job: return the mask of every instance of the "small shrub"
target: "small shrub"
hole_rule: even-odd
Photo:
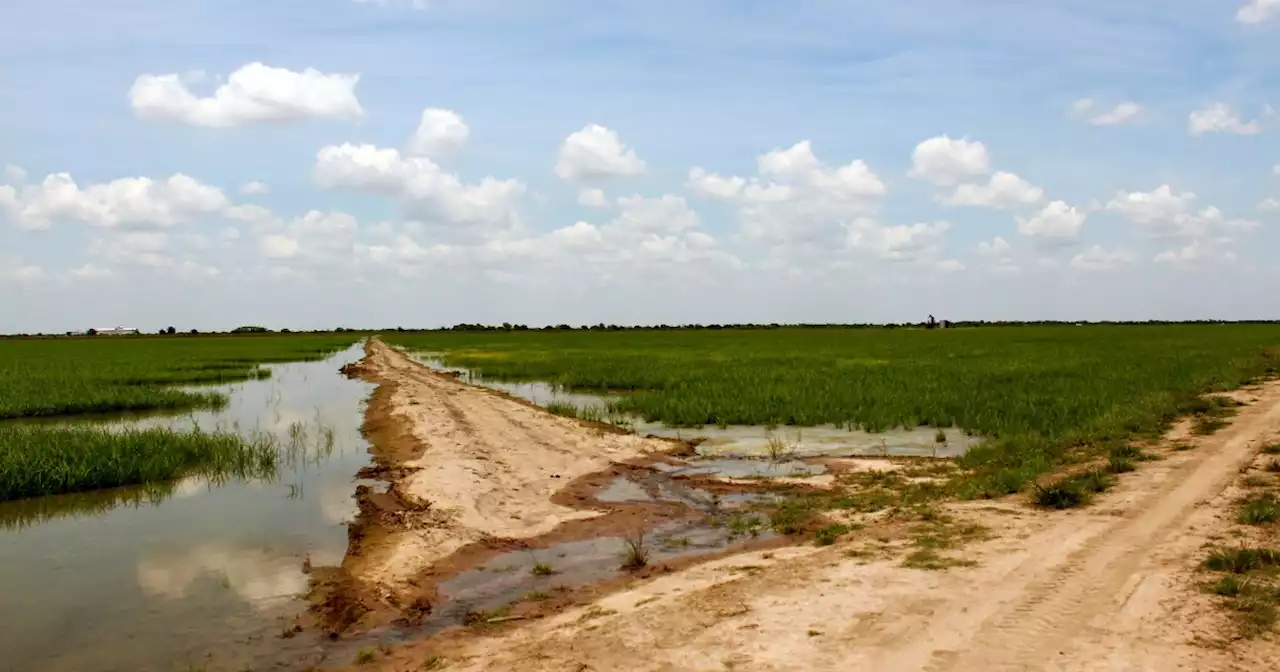
[[[639,532],[636,536],[626,539],[624,544],[622,568],[632,570],[640,569],[648,565],[650,556],[650,552],[645,542],[645,537],[643,532]]]
[[[374,650],[365,648],[367,649],[360,649],[355,656],[355,664],[360,665],[368,664],[374,662],[376,658],[376,654]]]
[[[1036,504],[1044,508],[1063,509],[1079,507],[1088,504],[1094,494],[1106,491],[1114,484],[1114,477],[1100,469],[1093,469],[1088,471],[1064,477],[1047,486],[1036,485]]]
[[[1214,594],[1226,597],[1235,597],[1239,595],[1247,585],[1248,579],[1242,579],[1235,575],[1229,574],[1220,578],[1218,581],[1206,586],[1206,590]]]
[[[556,574],[556,572],[552,566],[546,563],[538,562],[532,566],[531,573],[535,576],[550,576]]]
[[[1264,468],[1266,471],[1274,473],[1280,473],[1280,460],[1273,459],[1268,461]]]
[[[1112,454],[1109,459],[1108,466],[1108,472],[1115,474],[1125,473],[1134,471],[1135,467],[1132,460],[1128,458],[1119,456]]]
[[[1268,494],[1263,496],[1248,500],[1243,505],[1238,515],[1238,523],[1250,525],[1263,525],[1273,523],[1280,517],[1280,511],[1274,498]]]
[[[834,544],[841,536],[851,531],[851,529],[848,525],[840,524],[834,524],[823,527],[816,532],[817,545],[826,546]]]
[[[935,443],[942,444],[947,442],[948,438],[946,432],[942,428],[938,428],[935,434]]]
[[[1266,446],[1261,449],[1261,452],[1265,454],[1280,454],[1280,443],[1277,443]]]
[[[1280,565],[1280,551],[1264,548],[1242,547],[1234,549],[1219,549],[1212,552],[1203,564],[1206,569],[1237,574],[1243,574],[1266,567]]]

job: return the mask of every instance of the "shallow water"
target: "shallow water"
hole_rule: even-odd
[[[337,368],[362,356],[361,348],[353,347],[320,362],[266,365],[274,374],[268,379],[212,388],[230,393],[229,404],[221,410],[114,422],[114,426],[220,429],[255,436],[272,435],[286,456],[275,479],[218,483],[194,478],[171,484],[0,503],[0,612],[7,615],[0,632],[0,668],[8,672],[53,672],[294,669],[299,659],[319,659],[320,642],[310,634],[282,640],[277,636],[306,608],[304,559],[318,566],[339,564],[347,546],[345,523],[355,515],[354,474],[369,462],[367,445],[360,433],[364,403],[374,386],[342,376]]]
[[[696,452],[707,457],[773,457],[772,451],[781,450],[783,459],[818,457],[896,456],[953,458],[964,454],[969,448],[982,442],[982,437],[966,435],[963,431],[953,428],[944,430],[946,440],[939,443],[936,429],[928,427],[905,429],[900,428],[878,433],[828,426],[808,427],[720,426],[710,425],[698,428],[674,428],[633,418],[628,421],[638,434],[688,440],[701,439]],[[618,397],[569,390],[544,382],[507,382],[490,379],[464,368],[445,366],[440,353],[416,353],[406,350],[416,361],[436,370],[458,372],[462,381],[502,391],[543,406],[552,403],[570,404],[580,409],[594,407],[602,408]]]

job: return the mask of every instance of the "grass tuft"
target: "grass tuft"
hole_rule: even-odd
[[[1036,485],[1035,503],[1043,508],[1062,509],[1075,508],[1089,504],[1094,495],[1108,490],[1115,482],[1114,476],[1100,469],[1094,469],[1081,473],[1063,477],[1046,486]]]
[[[1249,525],[1264,525],[1276,522],[1280,515],[1280,508],[1272,495],[1267,494],[1244,501],[1238,514],[1238,523]]]
[[[645,535],[642,531],[624,541],[622,568],[629,570],[638,570],[648,565],[650,557],[650,551],[646,543]]]

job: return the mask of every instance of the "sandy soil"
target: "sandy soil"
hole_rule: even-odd
[[[433,564],[467,546],[488,539],[526,539],[546,535],[564,524],[600,516],[606,512],[570,507],[552,498],[580,477],[608,469],[613,464],[672,449],[672,442],[646,439],[563,418],[489,390],[466,385],[449,376],[434,372],[374,338],[356,373],[382,384],[369,409],[374,441],[384,452],[377,456],[386,469],[393,470],[394,494],[399,506],[415,515],[397,515],[401,528],[360,550],[361,561],[350,568],[359,580],[395,590]]]
[[[1280,436],[1280,384],[1272,383],[1236,397],[1248,403],[1230,426],[1209,437],[1189,438],[1184,426],[1173,433],[1189,450],[1160,449],[1163,460],[1143,464],[1087,510],[1051,513],[1028,509],[1024,499],[956,504],[948,509],[961,520],[982,523],[993,534],[961,551],[975,565],[933,572],[902,567],[900,557],[872,559],[857,550],[875,544],[873,527],[861,538],[827,548],[797,547],[735,555],[647,581],[545,619],[489,634],[458,632],[402,648],[378,660],[376,668],[400,670],[422,669],[423,661],[439,656],[448,670],[596,671],[833,670],[1273,670],[1280,649],[1272,639],[1230,642],[1224,615],[1198,588],[1197,566],[1208,540],[1224,540],[1232,485],[1255,459],[1259,446]],[[423,456],[410,491],[459,510],[445,537],[403,548],[381,570],[394,577],[401,561],[417,565],[443,553],[451,541],[479,534],[533,534],[583,513],[548,503],[557,483],[551,475],[581,473],[647,449],[640,439],[587,435],[567,421],[477,395],[423,371],[388,349],[378,348],[374,362],[381,372],[405,381],[396,406],[438,456]],[[462,408],[469,427],[442,419],[449,408]]]

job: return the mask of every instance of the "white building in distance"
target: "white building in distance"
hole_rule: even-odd
[[[109,336],[114,335],[136,335],[140,333],[138,329],[119,326],[114,327],[100,328],[92,330],[97,335],[105,335]]]

